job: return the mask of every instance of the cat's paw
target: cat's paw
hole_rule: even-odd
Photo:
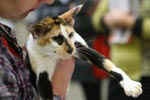
[[[121,87],[123,88],[126,95],[128,96],[137,97],[142,94],[142,87],[141,83],[135,81],[128,79],[130,80],[124,80],[120,82]]]

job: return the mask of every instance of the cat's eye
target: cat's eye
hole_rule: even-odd
[[[60,45],[64,42],[64,37],[63,36],[59,34],[58,36],[54,36],[53,39],[55,41]]]
[[[73,37],[73,33],[72,31],[69,35],[69,38],[72,38]]]

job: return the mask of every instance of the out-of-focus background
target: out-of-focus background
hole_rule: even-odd
[[[137,98],[128,97],[124,94],[123,90],[115,80],[110,77],[107,73],[102,70],[96,68],[96,66],[91,65],[83,61],[76,59],[76,66],[75,71],[73,75],[70,87],[67,98],[67,100],[149,100],[150,96],[150,37],[150,0],[85,0],[83,8],[79,14],[75,18],[75,24],[74,26],[76,30],[87,42],[89,46],[95,49],[106,57],[112,60],[116,65],[122,69],[134,80],[140,81],[143,86],[143,94]],[[77,5],[81,4],[84,0],[56,0],[53,5],[43,5],[36,11],[31,13],[27,18],[28,22],[31,23],[38,21],[47,16],[55,17],[64,12]],[[116,13],[111,13],[112,19],[114,16],[119,19],[121,23],[122,16],[118,14],[123,14],[123,12],[131,14],[134,19],[134,23],[129,29],[126,24],[130,23],[129,17],[130,19],[130,15],[122,19],[125,21],[125,26],[124,24],[116,28],[114,28],[106,24],[104,20],[109,12],[113,11],[114,9]],[[110,22],[109,23],[117,21],[109,18]]]

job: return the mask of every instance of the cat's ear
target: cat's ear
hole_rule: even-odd
[[[30,26],[29,30],[34,38],[36,39],[41,36],[45,33],[45,28],[42,28],[44,27],[40,24],[35,24],[31,26]]]
[[[52,18],[48,17],[44,19],[40,22],[35,24],[32,24],[29,28],[29,30],[32,34],[34,38],[37,38],[45,35],[45,33],[46,35],[48,31],[49,32],[52,28],[52,24],[50,24],[54,22],[54,20]]]
[[[51,25],[35,24],[30,27],[30,31],[34,38],[36,38],[46,35],[44,34],[48,34],[46,33],[51,29]]]
[[[83,6],[84,5],[79,5],[75,7],[64,13],[59,16],[58,17],[65,20],[68,24],[74,25],[74,16],[76,16],[80,11]]]

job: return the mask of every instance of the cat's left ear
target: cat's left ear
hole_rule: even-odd
[[[59,16],[58,17],[65,20],[68,24],[73,25],[74,25],[74,16],[76,16],[80,11],[83,6],[84,5],[79,5],[75,7],[64,13]]]
[[[47,32],[51,29],[51,25],[50,25],[36,24],[32,26],[31,26],[29,30],[32,34],[35,39],[45,35],[46,33],[47,35]]]
[[[52,18],[48,17],[44,19],[40,22],[29,26],[31,27],[28,28],[28,29],[32,34],[34,38],[38,38],[45,35],[46,34],[48,34],[46,33],[50,31],[52,27],[52,23],[54,23],[54,20]]]

